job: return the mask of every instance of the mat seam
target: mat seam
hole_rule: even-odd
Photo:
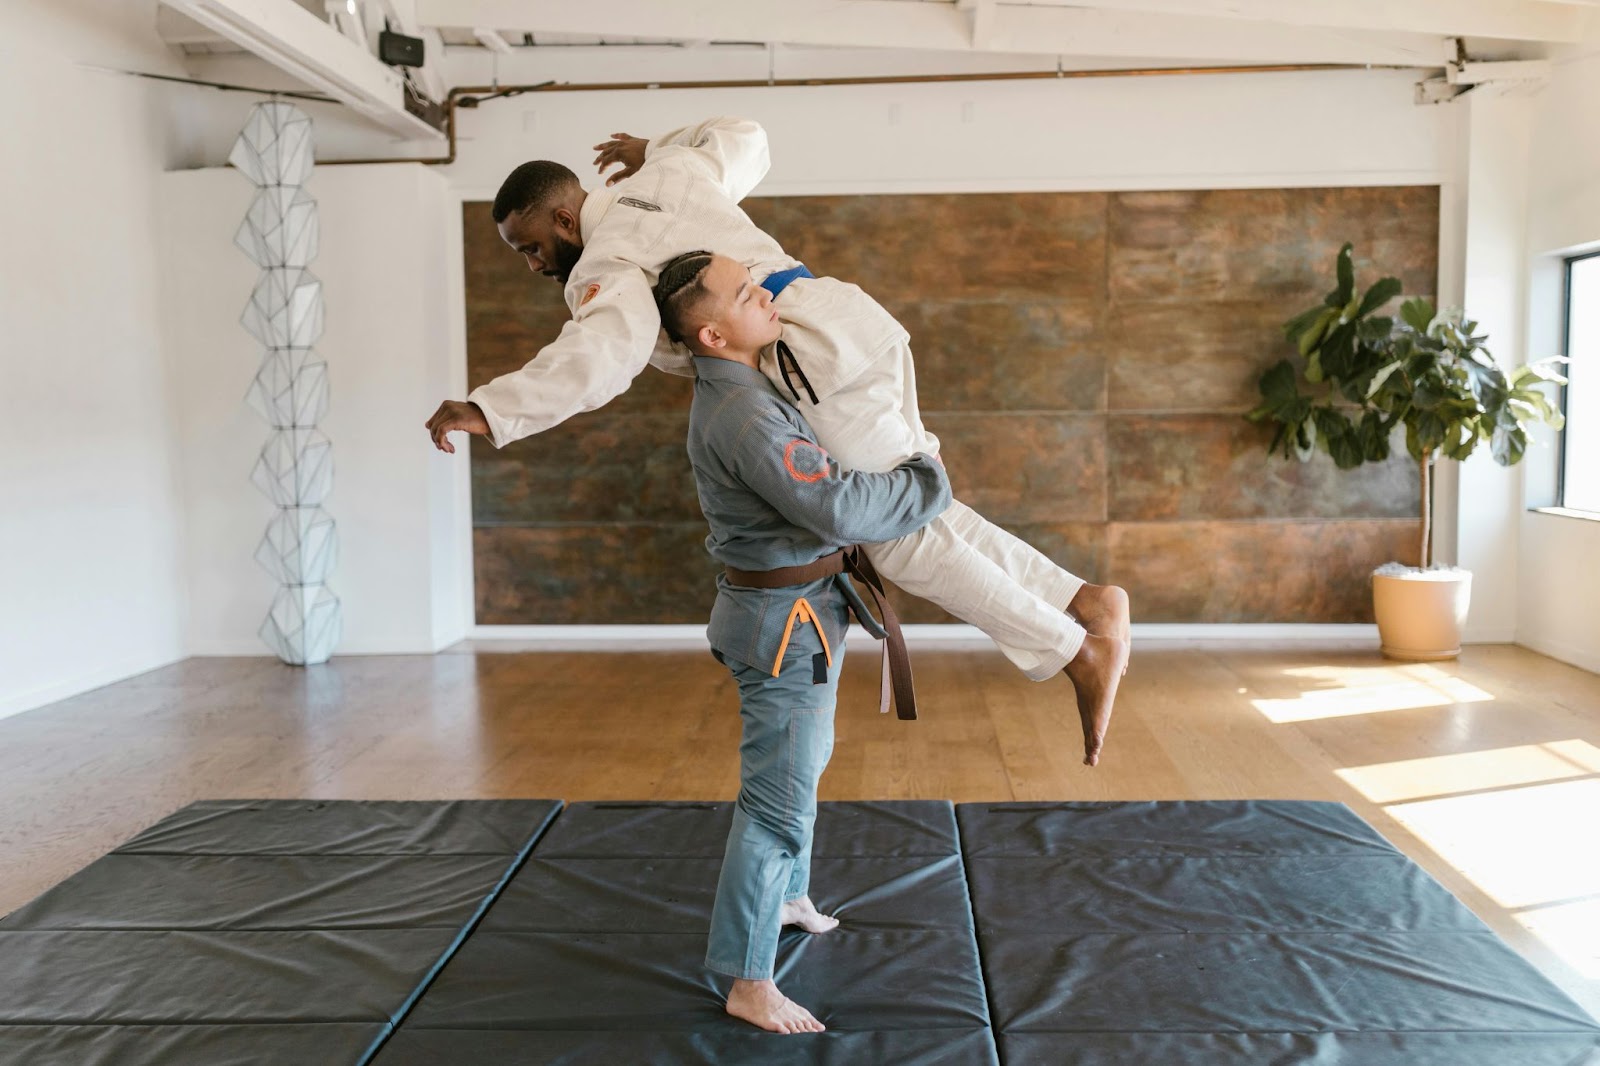
[[[477,928],[492,906],[500,897],[515,875],[528,860],[538,842],[567,808],[565,801],[557,801],[560,805],[550,812],[524,845],[476,911],[402,1004],[388,1019],[383,1030],[354,1066],[368,1066],[399,1028],[448,963]]]
[[[1004,1066],[1001,1050],[1000,1031],[996,1025],[996,1006],[993,1000],[988,971],[988,959],[976,917],[975,894],[975,883],[971,877],[958,808],[962,805],[951,803],[950,808],[951,818],[955,825],[955,840],[957,853],[960,858],[965,884],[965,896],[968,912],[971,919],[973,943],[978,963],[978,975],[983,988],[989,1032],[997,1064]]]

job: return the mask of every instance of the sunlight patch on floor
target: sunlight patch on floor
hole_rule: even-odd
[[[1495,696],[1439,668],[1426,664],[1410,664],[1402,666],[1368,667],[1316,666],[1284,670],[1285,676],[1322,684],[1291,698],[1254,699],[1250,702],[1270,721],[1280,724],[1383,712],[1491,701]]]
[[[1582,740],[1569,740],[1398,761],[1336,770],[1338,776],[1373,802],[1385,804],[1420,798],[1549,782],[1600,773],[1600,749]]]
[[[1600,777],[1514,788],[1500,791],[1390,805],[1388,813],[1506,909],[1600,895],[1600,849],[1594,846],[1594,827],[1600,824]]]
[[[1600,979],[1600,897],[1523,911],[1515,915],[1516,920],[1534,934],[1565,961],[1587,979]]]

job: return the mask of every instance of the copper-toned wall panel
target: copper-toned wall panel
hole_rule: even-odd
[[[860,285],[895,314],[902,304],[932,298],[948,301],[967,299],[1053,300],[1070,293],[1076,298],[1105,291],[1106,195],[1098,193],[1078,194],[976,194],[757,198],[744,201],[746,214],[818,274],[828,274]]]
[[[912,338],[919,392],[924,408],[964,412],[1015,410],[1095,411],[1104,409],[1107,362],[1103,303],[1065,298],[1056,301],[1028,300],[947,301],[934,299],[901,302],[893,310]]]
[[[1286,355],[1282,325],[1286,318],[1284,301],[1119,302],[1108,324],[1106,346],[1111,355],[1108,360],[1107,407],[1113,411],[1247,411],[1261,401],[1257,382],[1263,372]],[[1305,300],[1307,306],[1321,298],[1319,293]]]
[[[1306,465],[1265,456],[1263,429],[1244,423],[1261,371],[1289,353],[1280,324],[1325,293],[1339,244],[1354,242],[1361,279],[1395,272],[1411,295],[1430,295],[1437,275],[1438,189],[1421,187],[1113,193],[791,197],[747,199],[746,212],[814,270],[861,284],[911,332],[924,419],[941,440],[958,497],[1089,579],[1127,584],[1139,619],[1150,621],[1369,621],[1368,571],[1379,562],[1416,556],[1417,474],[1402,454],[1386,465],[1340,473],[1322,456]],[[473,451],[479,622],[699,622],[710,606],[711,574],[682,440],[691,383],[647,369],[626,395],[556,431],[497,452],[478,442]],[[496,235],[486,203],[465,205],[470,381],[475,384],[523,365],[567,320],[558,286],[529,272]],[[941,610],[900,597],[909,621],[949,621]]]
[[[1001,522],[1103,521],[1106,513],[1104,416],[1061,414],[927,414],[923,424],[940,439],[941,452],[956,496],[991,520]]]
[[[1429,294],[1437,286],[1438,194],[1434,187],[1355,188],[1118,193],[1110,201],[1109,295],[1112,302],[1147,300],[1205,301],[1282,299],[1287,318],[1329,290],[1335,253],[1346,240],[1353,244],[1357,277],[1375,282],[1378,270],[1398,276],[1409,294]]]
[[[474,529],[477,618],[478,624],[610,624],[705,623],[714,595],[715,568],[704,549],[704,523],[667,524],[548,526],[487,526]]]
[[[687,412],[613,414],[609,408],[576,417],[556,428],[498,450],[480,437],[473,440],[472,485],[475,522],[486,524],[598,523],[624,521],[698,522],[702,518],[686,453]]]
[[[1397,431],[1391,442],[1393,449],[1389,461],[1341,471],[1321,452],[1305,463],[1268,455],[1265,450],[1272,431],[1233,415],[1113,415],[1108,427],[1109,517],[1114,521],[1324,517],[1328,518],[1405,517],[1417,514],[1421,473],[1405,452],[1403,434]]]
[[[1373,622],[1369,576],[1374,566],[1390,560],[1416,563],[1419,524],[1404,520],[1110,523],[1108,531],[1108,579],[1127,588],[1140,620],[1147,622]]]

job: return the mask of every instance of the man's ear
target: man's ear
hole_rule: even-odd
[[[696,339],[704,348],[715,350],[724,348],[727,342],[725,337],[711,325],[707,324],[702,326],[696,334]]]
[[[577,216],[569,209],[565,207],[556,207],[553,212],[553,220],[559,230],[576,237],[579,233],[579,224]]]

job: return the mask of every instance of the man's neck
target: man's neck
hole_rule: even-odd
[[[736,363],[759,370],[759,351],[743,352],[730,352],[722,349],[722,351],[697,353],[709,358],[714,358]]]

